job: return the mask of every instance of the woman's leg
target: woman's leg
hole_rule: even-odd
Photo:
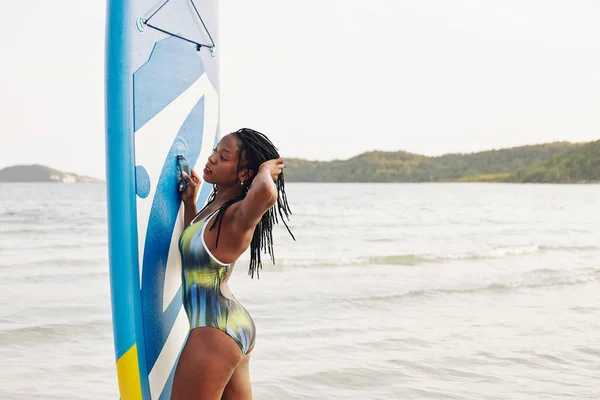
[[[237,343],[230,337],[220,330],[213,328],[196,328],[191,331],[179,359],[174,378],[172,391],[171,400],[219,400],[228,382],[244,358]]]
[[[225,388],[221,400],[252,400],[252,390],[249,369],[250,353],[243,358],[243,359],[239,365],[237,366]]]

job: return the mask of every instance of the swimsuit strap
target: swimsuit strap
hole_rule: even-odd
[[[200,235],[204,249],[211,259],[221,266],[228,267],[232,264],[231,263],[227,264],[220,261],[212,254],[208,247],[208,246],[205,241],[204,236],[205,230],[210,220],[219,209],[217,209],[217,210],[206,217],[201,228]]]
[[[216,213],[220,210],[220,207],[218,208],[210,214],[204,218],[205,221],[209,219]],[[202,210],[196,214],[196,215],[192,220],[189,225],[192,225],[197,222],[196,219],[198,216],[203,210]]]

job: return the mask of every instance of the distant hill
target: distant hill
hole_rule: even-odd
[[[563,183],[600,182],[600,140],[594,142],[580,143],[559,142],[464,154],[449,154],[437,157],[430,157],[401,151],[393,152],[371,151],[346,160],[322,161],[312,161],[290,158],[285,159],[286,167],[285,176],[287,182],[503,182],[526,183]],[[102,182],[99,179],[63,172],[41,165],[21,165],[0,169],[0,182],[60,182],[65,183],[88,182]]]
[[[477,182],[561,182],[600,181],[600,174],[598,170],[599,142],[579,143],[559,142],[464,154],[449,154],[437,157],[431,157],[399,151],[395,152],[371,151],[346,160],[337,160],[328,162],[297,159],[286,159],[286,180],[293,182]]]
[[[80,176],[76,174],[62,172],[42,165],[19,165],[4,168],[0,170],[0,182],[46,182],[69,183],[82,183],[103,182],[100,180],[92,177]]]
[[[580,146],[565,153],[553,156],[550,161],[534,163],[534,165],[516,170],[507,177],[504,181],[511,182],[528,182],[553,183],[600,182],[600,140]]]

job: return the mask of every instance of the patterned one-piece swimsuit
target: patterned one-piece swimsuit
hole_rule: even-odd
[[[254,346],[256,331],[254,322],[248,312],[235,297],[227,298],[221,293],[221,283],[231,268],[233,264],[224,264],[217,260],[211,253],[205,243],[204,234],[207,225],[214,213],[201,221],[191,224],[185,228],[180,237],[179,248],[182,259],[182,288],[183,302],[190,325],[190,330],[201,327],[211,327],[219,329],[231,337],[239,346],[244,356]]]

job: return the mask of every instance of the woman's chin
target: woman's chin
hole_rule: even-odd
[[[203,181],[210,184],[214,184],[214,183],[211,178],[212,173],[208,173],[204,172],[203,175]]]

